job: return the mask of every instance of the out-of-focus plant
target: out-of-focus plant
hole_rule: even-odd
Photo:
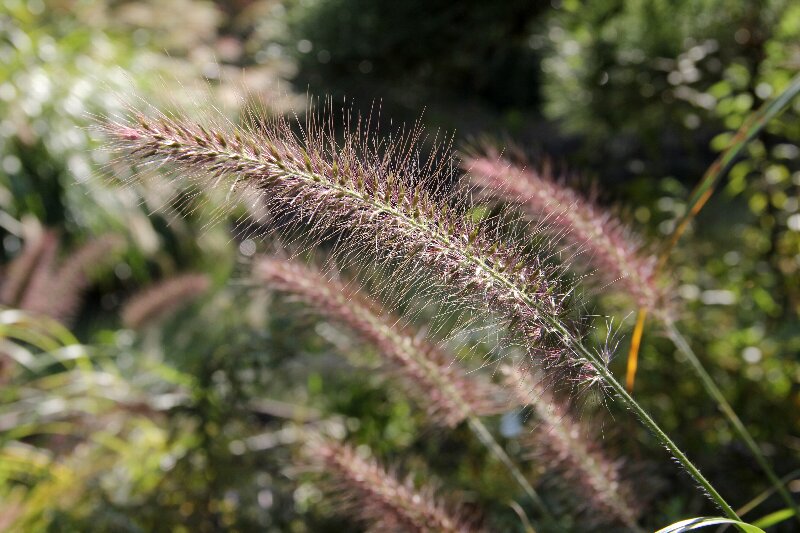
[[[124,244],[119,236],[111,235],[101,236],[86,243],[65,259],[58,257],[59,249],[58,237],[53,230],[44,230],[36,223],[28,224],[27,236],[22,250],[17,257],[1,270],[3,277],[0,286],[0,304],[48,316],[66,323],[75,318],[84,293],[90,281],[90,275],[105,263],[107,269],[115,251]]]
[[[139,366],[135,375],[122,373],[113,361],[80,344],[62,325],[49,318],[12,309],[2,309],[0,313],[0,354],[4,367],[0,433],[0,473],[0,490],[3,494],[3,519],[10,530],[43,530],[60,514],[74,521],[97,519],[110,525],[116,520],[111,516],[95,516],[96,507],[102,494],[114,501],[128,502],[151,490],[163,474],[158,464],[181,442],[171,441],[164,423],[165,412],[186,401],[188,383],[171,379],[155,364]]]
[[[686,211],[689,183],[698,182],[706,164],[730,145],[735,133],[755,108],[784,91],[800,66],[798,9],[794,2],[727,2],[723,0],[701,4],[694,2],[598,2],[585,9],[572,2],[564,2],[547,17],[532,43],[544,50],[546,112],[586,139],[585,161],[603,175],[631,180],[623,187],[633,207],[630,216],[669,236]],[[772,429],[781,426],[781,409],[758,409],[749,399],[756,396],[769,405],[787,405],[798,400],[792,384],[800,369],[792,356],[800,345],[800,335],[794,318],[798,314],[797,272],[800,267],[797,216],[800,133],[797,128],[800,106],[796,98],[781,116],[768,122],[763,133],[746,147],[722,183],[720,193],[712,198],[691,227],[690,244],[676,248],[669,261],[676,268],[677,296],[696,319],[681,326],[712,367],[711,373],[742,418],[764,420],[754,431],[758,441],[776,442]],[[647,388],[662,380],[680,381],[680,375],[655,361],[668,355],[657,341],[644,341],[637,382],[644,378]],[[712,423],[699,429],[706,439],[729,443],[730,434]],[[691,400],[676,420],[690,421],[704,414]],[[782,454],[793,447],[783,436]],[[653,178],[659,178],[659,193],[653,194]],[[693,396],[696,390],[687,386],[683,393]],[[660,377],[646,377],[647,372],[661,372]],[[731,446],[728,452],[735,457],[739,452]],[[668,31],[662,20],[672,20]],[[774,458],[776,466],[788,460]]]
[[[486,302],[478,298],[456,312],[452,301],[417,307],[432,291],[423,280],[384,293],[384,280],[411,279],[414,262],[375,262],[365,288],[390,305],[382,336],[353,339],[340,326],[364,337],[364,329],[341,318],[358,306],[344,298],[335,312],[310,315],[306,307],[256,290],[240,265],[256,254],[267,231],[302,226],[296,212],[239,204],[226,185],[213,192],[201,181],[174,178],[144,165],[131,170],[94,147],[88,115],[116,116],[125,106],[189,109],[202,117],[235,122],[243,101],[256,100],[269,115],[299,106],[286,80],[293,77],[299,88],[385,99],[385,108],[414,109],[434,101],[426,122],[482,129],[494,112],[515,132],[542,99],[547,116],[587,147],[576,155],[602,178],[634,178],[620,188],[635,219],[655,234],[668,235],[684,212],[687,189],[752,109],[781,91],[797,66],[798,9],[788,2],[599,2],[584,6],[568,0],[548,8],[513,2],[501,7],[436,3],[384,5],[358,1],[8,1],[0,9],[0,231],[7,270],[22,263],[30,215],[58,228],[66,252],[112,229],[131,242],[124,258],[107,257],[112,273],[90,288],[74,332],[87,346],[47,319],[6,309],[1,368],[0,463],[3,526],[31,529],[338,531],[346,527],[327,507],[381,525],[437,523],[443,508],[413,489],[440,479],[443,500],[462,502],[467,517],[483,514],[489,530],[580,530],[600,523],[653,526],[683,518],[703,500],[666,464],[644,477],[628,479],[628,466],[659,452],[653,440],[618,423],[598,427],[601,394],[588,393],[570,409],[555,400],[592,374],[580,360],[577,375],[557,382],[567,389],[555,392],[548,381],[498,417],[482,413],[478,424],[460,423],[463,413],[450,409],[447,430],[433,414],[470,392],[473,378],[490,381],[492,356],[517,357],[519,345],[504,350],[509,326],[536,337],[529,314],[498,322],[497,315],[517,313],[495,298],[487,322],[473,318]],[[695,320],[681,324],[723,391],[780,475],[795,461],[785,410],[796,394],[798,331],[791,321],[797,306],[797,107],[769,126],[734,168],[726,190],[705,209],[673,257],[675,290],[668,291]],[[636,397],[725,496],[753,495],[765,486],[730,431],[683,364],[672,364],[672,346],[647,330]],[[442,278],[468,292],[493,286],[481,273],[515,280],[514,264],[496,250],[523,236],[525,253],[542,243],[542,227],[528,238],[517,225],[512,231],[467,232],[468,262],[485,252],[493,261],[470,271],[454,260]],[[461,199],[429,212],[455,177],[443,170],[434,186],[403,188],[412,217],[452,220],[442,235],[458,234]],[[329,169],[336,177],[357,175],[347,152],[329,168],[318,152],[272,142],[309,187]],[[613,296],[622,287],[657,308],[638,285],[619,280],[625,267],[593,276],[604,288],[587,294],[603,313],[629,313],[628,301]],[[205,147],[224,148],[220,169],[246,175],[247,157],[268,157],[233,137],[209,138],[194,130]],[[426,337],[442,341],[466,366],[433,358],[436,375],[455,376],[456,389],[441,389],[425,374]],[[577,319],[571,332],[596,349],[613,380],[621,366],[608,358],[615,342]],[[349,460],[327,463],[327,477],[297,442],[319,432],[328,435],[327,451]],[[375,193],[369,167],[377,163],[396,187],[394,159],[375,159],[359,179],[339,183],[339,193]],[[463,214],[469,229],[516,216],[478,204]],[[767,490],[738,512],[750,518],[780,501]],[[339,227],[312,242],[323,250],[338,249],[344,235]],[[517,474],[524,477],[546,505],[544,511],[523,495]],[[786,527],[786,509],[752,523]],[[560,235],[580,253],[593,228],[580,235]],[[407,481],[380,471],[371,460],[410,473]],[[609,223],[604,188],[594,222]],[[348,476],[347,465],[372,476],[372,486]],[[403,162],[425,176],[424,157]],[[554,363],[560,352],[526,353]],[[256,134],[272,123],[249,116]],[[343,268],[366,257],[343,254]],[[381,243],[402,248],[401,234]],[[397,376],[376,362],[393,360]],[[1,287],[21,295],[5,275]],[[601,448],[626,457],[624,466]],[[372,134],[373,123],[352,124]],[[413,257],[437,255],[423,247]],[[495,376],[489,388],[508,386]],[[615,421],[626,415],[610,405]]]
[[[260,53],[279,37],[284,19],[272,15],[277,30],[256,32],[248,13],[269,13],[270,2],[254,2],[246,9],[228,15],[212,2],[128,2],[112,3],[78,0],[31,2],[12,0],[0,6],[0,202],[5,214],[0,220],[6,257],[14,255],[24,237],[17,221],[30,214],[49,227],[60,227],[68,244],[113,229],[129,235],[133,243],[123,267],[115,272],[123,283],[130,277],[141,280],[149,276],[145,260],[176,240],[192,244],[191,231],[178,216],[147,217],[159,192],[149,189],[110,187],[106,176],[120,177],[105,151],[99,150],[92,128],[93,116],[113,116],[139,98],[174,105],[169,96],[179,91],[181,98],[201,102],[213,95],[216,103],[234,118],[243,102],[253,99],[274,112],[282,112],[297,99],[285,81],[292,73],[290,58],[269,58]],[[154,260],[171,269],[174,258],[163,253]],[[247,79],[239,76],[243,65],[251,65]]]

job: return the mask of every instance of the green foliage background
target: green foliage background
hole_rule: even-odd
[[[252,247],[267,249],[260,240],[241,242],[236,214],[209,226],[219,198],[209,191],[192,200],[197,209],[159,209],[170,182],[127,185],[128,169],[111,159],[92,127],[94,116],[115,116],[127,103],[199,108],[212,99],[234,121],[250,98],[275,114],[304,107],[305,95],[352,99],[364,109],[378,107],[396,122],[421,117],[426,128],[454,131],[457,147],[488,134],[537,156],[548,154],[595,185],[601,200],[644,235],[656,251],[684,211],[689,191],[750,112],[783,89],[800,68],[800,4],[786,0],[626,1],[529,3],[330,0],[147,1],[7,0],[0,9],[0,252],[6,264],[20,252],[25,229],[38,223],[57,230],[65,253],[107,231],[122,234],[129,245],[96,276],[70,331],[43,318],[0,311],[4,352],[23,349],[34,363],[3,371],[0,410],[0,525],[31,531],[335,531],[352,526],[330,511],[315,475],[292,465],[298,457],[291,428],[298,422],[325,418],[353,442],[368,444],[380,458],[420,477],[440,479],[447,496],[482,509],[492,529],[522,530],[507,501],[517,495],[505,471],[460,427],[449,433],[432,429],[417,406],[375,372],[376,354],[297,305],[244,282]],[[800,104],[797,100],[749,146],[668,263],[692,343],[781,476],[800,467]],[[646,330],[635,394],[736,507],[769,488],[752,461],[687,368],[674,362],[673,347],[653,328]],[[624,413],[613,412],[605,427],[612,450],[636,463],[648,528],[715,511]],[[150,283],[188,270],[209,273],[214,289],[166,320],[139,331],[124,328],[118,315],[126,299]],[[615,318],[623,338],[612,366],[622,376],[633,309],[611,292],[586,295],[588,308]],[[573,528],[568,491],[556,486],[545,496],[567,529]],[[747,520],[781,508],[779,499],[769,498]],[[503,441],[512,456],[525,455],[516,438]],[[531,480],[544,479],[540,465],[527,460]],[[585,417],[602,410],[586,400]]]

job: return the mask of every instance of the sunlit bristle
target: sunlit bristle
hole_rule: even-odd
[[[591,427],[575,418],[567,404],[553,393],[547,382],[533,375],[526,369],[518,367],[503,367],[509,387],[513,388],[519,405],[531,407],[533,413],[535,429],[526,441],[528,446],[534,450],[536,458],[544,465],[552,469],[574,489],[579,491],[581,503],[592,521],[596,523],[620,523],[634,530],[638,530],[637,521],[641,511],[634,498],[633,488],[621,477],[621,461],[609,459],[597,441],[600,437],[593,432]]]
[[[469,374],[451,355],[423,338],[420,333],[402,325],[402,320],[365,295],[352,281],[346,282],[330,279],[314,268],[292,261],[275,258],[261,258],[255,262],[254,275],[256,280],[271,289],[290,293],[314,308],[319,313],[346,326],[364,340],[374,345],[385,360],[401,374],[403,382],[420,405],[425,407],[435,422],[451,427],[469,417],[497,413],[507,408],[508,399],[501,389],[492,385],[481,373]]]
[[[584,263],[605,286],[618,287],[632,296],[640,307],[651,310],[663,307],[668,300],[666,290],[656,271],[657,258],[647,252],[630,230],[607,210],[585,198],[553,176],[550,164],[534,169],[518,165],[488,148],[483,155],[469,155],[464,158],[463,167],[469,174],[471,181],[490,197],[517,205],[533,220],[544,221],[543,229],[577,249],[577,260]]]

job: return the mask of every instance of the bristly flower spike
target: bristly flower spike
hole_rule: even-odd
[[[502,369],[509,386],[513,388],[519,405],[528,406],[533,410],[535,429],[529,440],[530,446],[535,449],[545,465],[556,470],[562,478],[579,491],[587,511],[595,523],[620,523],[635,531],[641,531],[636,522],[641,510],[635,503],[633,488],[621,477],[621,461],[612,461],[596,443],[591,440],[589,428],[575,419],[569,409],[547,386],[547,382],[536,378],[525,368],[507,366]]]
[[[618,286],[633,297],[639,306],[649,310],[658,309],[668,302],[668,292],[657,275],[657,258],[647,253],[641,243],[625,225],[608,211],[561,183],[552,173],[552,166],[546,162],[539,170],[518,165],[489,148],[481,155],[466,155],[462,163],[470,178],[487,196],[517,205],[533,220],[545,222],[542,227],[551,234],[571,245],[579,251],[579,256],[605,285]]]
[[[459,511],[452,512],[434,498],[434,490],[428,487],[416,489],[410,481],[402,482],[388,472],[373,460],[365,459],[352,447],[319,436],[310,438],[307,452],[312,462],[316,462],[330,478],[333,484],[333,492],[344,513],[353,514],[365,523],[371,532],[390,533],[412,532],[425,533],[467,533],[479,530]]]
[[[451,356],[410,329],[402,326],[402,320],[365,296],[352,281],[345,283],[329,278],[317,269],[294,261],[265,257],[255,261],[254,272],[256,280],[271,289],[286,292],[300,299],[325,317],[345,325],[364,340],[375,346],[392,367],[398,371],[420,405],[425,406],[435,422],[451,427],[470,417],[498,413],[508,407],[508,398],[501,389],[493,385],[479,373],[469,375]]]
[[[555,267],[507,242],[498,242],[498,234],[467,216],[464,209],[443,207],[453,200],[435,192],[447,177],[449,159],[438,166],[422,162],[415,146],[420,132],[414,131],[378,152],[370,135],[358,132],[367,126],[359,124],[355,133],[346,136],[341,147],[336,143],[331,124],[310,116],[299,138],[283,118],[268,124],[258,123],[230,134],[219,128],[208,129],[192,123],[163,116],[156,120],[139,115],[128,124],[108,123],[104,128],[121,148],[141,160],[172,164],[175,169],[203,181],[209,178],[215,183],[225,176],[233,176],[237,187],[258,191],[267,211],[278,217],[289,210],[294,217],[311,220],[317,237],[344,230],[343,246],[348,252],[359,246],[369,253],[379,248],[385,257],[396,259],[413,271],[416,265],[425,266],[442,280],[442,288],[460,298],[470,296],[514,325],[526,345],[540,342],[544,332],[552,332],[554,324],[559,338],[566,333],[564,301],[570,292],[562,288]],[[582,368],[590,375],[593,364],[584,355],[568,348],[549,361],[538,361],[544,367],[565,366]]]

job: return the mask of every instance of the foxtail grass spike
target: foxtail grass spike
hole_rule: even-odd
[[[350,282],[344,283],[328,278],[319,271],[298,262],[274,258],[263,258],[256,261],[254,271],[256,279],[271,289],[287,292],[299,298],[326,317],[345,325],[366,341],[374,345],[393,367],[397,369],[419,404],[425,406],[434,420],[446,426],[454,426],[472,416],[498,413],[506,408],[508,399],[500,388],[493,385],[480,374],[469,375],[452,357],[408,328],[402,326],[402,321],[376,302],[369,299]]]
[[[552,167],[547,163],[538,170],[521,166],[489,149],[483,156],[471,155],[464,157],[463,168],[468,172],[473,183],[490,196],[519,206],[531,219],[544,221],[544,229],[559,237],[579,251],[579,256],[605,285],[616,285],[632,296],[640,307],[651,309],[662,307],[669,299],[656,274],[657,259],[644,251],[640,242],[625,225],[607,211],[563,184],[553,176]]]
[[[459,511],[453,513],[434,498],[434,491],[426,486],[418,490],[408,481],[402,482],[381,467],[374,460],[364,459],[354,448],[321,437],[311,439],[308,448],[310,459],[320,465],[333,483],[333,490],[342,512],[356,516],[368,526],[368,530],[375,532],[464,533],[479,531]]]
[[[123,323],[127,328],[139,329],[147,325],[158,321],[171,314],[194,299],[205,293],[212,284],[209,276],[191,273],[178,275],[155,284],[132,297],[124,306],[121,314]]]
[[[233,181],[227,186],[252,191],[275,217],[289,212],[296,217],[311,219],[317,237],[343,230],[348,252],[355,247],[368,251],[380,250],[384,256],[424,267],[435,273],[452,294],[472,296],[513,323],[527,343],[537,343],[554,322],[563,323],[564,302],[570,292],[561,287],[554,270],[537,257],[499,239],[490,229],[466,216],[464,210],[449,205],[453,199],[434,191],[446,177],[447,164],[423,164],[414,146],[418,132],[377,150],[375,140],[363,133],[348,135],[341,146],[335,143],[333,133],[324,127],[325,122],[308,119],[299,138],[283,119],[238,130],[235,135],[218,128],[210,130],[187,121],[168,118],[152,119],[140,116],[128,124],[110,123],[104,128],[117,145],[136,159],[171,164],[175,170],[214,186],[228,175]],[[541,361],[545,366],[562,364],[590,366],[589,362],[567,349],[552,361]]]
[[[581,499],[593,523],[622,524],[633,530],[641,531],[637,524],[641,509],[636,503],[633,490],[622,477],[620,469],[621,463],[610,459],[597,444],[591,441],[592,436],[588,427],[574,418],[568,407],[553,394],[545,382],[531,375],[527,369],[509,366],[503,368],[508,384],[515,392],[518,403],[522,406],[530,406],[535,416],[534,423],[536,427],[529,440],[530,446],[535,449],[543,464],[555,469],[572,487],[579,491]]]

